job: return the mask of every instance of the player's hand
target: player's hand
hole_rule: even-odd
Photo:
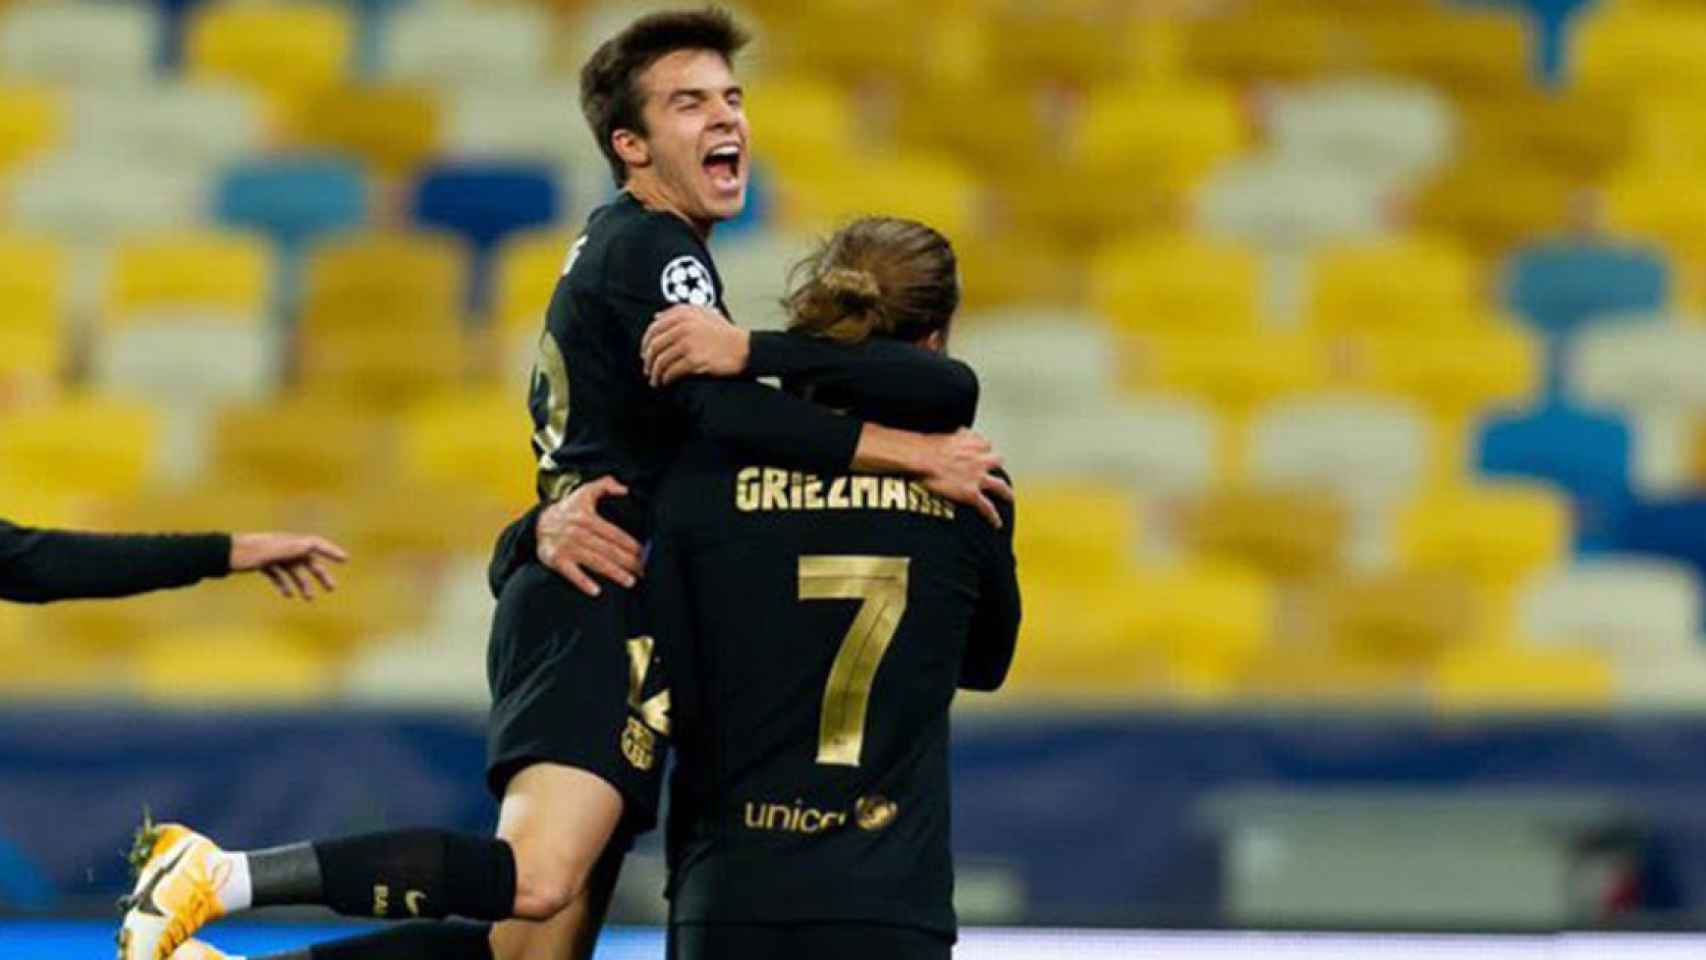
[[[337,588],[329,564],[347,562],[348,554],[342,547],[321,537],[284,533],[249,533],[233,535],[229,566],[233,573],[261,571],[287,600],[296,597],[312,602],[316,584],[328,594]]]
[[[968,429],[963,428],[952,434],[935,435],[930,438],[932,450],[920,479],[931,492],[956,502],[974,507],[995,528],[1000,529],[1003,524],[999,513],[990,498],[991,494],[1012,503],[1013,491],[1007,482],[992,472],[1002,465],[1002,459],[987,439]]]
[[[645,376],[653,387],[663,387],[689,376],[734,377],[744,373],[750,353],[750,334],[714,310],[690,305],[677,305],[657,314],[642,338],[641,354]]]
[[[626,496],[629,489],[612,477],[606,476],[580,486],[566,497],[554,503],[540,514],[537,525],[536,552],[541,563],[559,574],[589,596],[598,596],[602,590],[590,574],[595,574],[632,589],[642,571],[641,545],[624,530],[599,515],[597,505],[604,496]]]

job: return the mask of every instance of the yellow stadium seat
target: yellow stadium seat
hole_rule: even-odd
[[[137,654],[133,675],[140,697],[163,705],[210,704],[294,703],[322,699],[334,692],[337,673],[335,660],[300,637],[284,631],[249,625],[213,626],[165,630],[145,640]]]
[[[96,496],[125,494],[138,488],[149,474],[162,427],[151,408],[111,400],[80,397],[57,404],[27,407],[0,417],[0,463],[28,464],[29,476],[44,487]]]
[[[758,134],[754,141],[755,158],[761,163],[770,164],[783,176],[793,176],[844,156],[860,143],[859,126],[852,97],[838,87],[821,79],[789,78],[768,78],[748,92],[744,105],[746,114]]]
[[[294,101],[286,125],[290,141],[303,146],[347,152],[360,158],[381,174],[393,176],[407,175],[423,164],[438,148],[441,122],[438,103],[430,91],[407,87],[348,86],[316,90]]]
[[[1328,573],[1340,566],[1350,522],[1344,506],[1328,493],[1317,491],[1268,489],[1234,489],[1203,494],[1184,503],[1177,514],[1178,534],[1181,544],[1197,555],[1258,570],[1275,579],[1300,580]]]
[[[401,428],[401,463],[405,477],[423,485],[462,486],[483,492],[519,511],[535,500],[534,481],[537,466],[528,443],[534,428],[522,395],[509,391],[472,394],[453,394],[425,402],[407,412]]]
[[[271,268],[270,250],[263,237],[239,233],[189,232],[123,241],[115,252],[107,296],[107,321],[120,322],[138,312],[191,309],[253,321],[264,316],[268,306]]]
[[[1436,4],[1408,15],[1383,15],[1360,26],[1360,31],[1370,44],[1372,67],[1380,71],[1395,72],[1427,80],[1451,90],[1466,92],[1525,90],[1530,84],[1530,48],[1524,19],[1513,11],[1474,11],[1458,8],[1447,12]]]
[[[1435,703],[1446,710],[1561,710],[1602,709],[1610,705],[1616,682],[1614,670],[1602,655],[1587,651],[1533,651],[1498,645],[1470,646],[1445,657],[1434,678]]]
[[[987,62],[1000,65],[1001,73],[1033,83],[1053,83],[1080,86],[1117,81],[1128,71],[1132,52],[1127,40],[1135,31],[1132,15],[1119,5],[1093,4],[1089,5],[1057,2],[1044,5],[998,5],[987,15],[989,48]]]
[[[1272,637],[1278,613],[1277,592],[1269,582],[1246,571],[1205,565],[1146,571],[1129,582],[1132,600],[1142,612],[1137,639],[1143,648],[1164,651],[1170,666],[1172,693],[1186,699],[1216,699],[1229,694],[1249,661],[1263,650]]]
[[[1242,702],[1270,703],[1316,707],[1327,704],[1366,708],[1373,706],[1390,708],[1396,705],[1422,705],[1428,672],[1406,665],[1341,657],[1330,650],[1270,648],[1253,657],[1238,680],[1237,691]]]
[[[304,323],[313,333],[324,329],[395,328],[399,323],[439,325],[455,321],[461,313],[467,274],[467,253],[462,243],[450,235],[430,232],[371,231],[341,236],[316,248],[308,258]]]
[[[1333,579],[1311,590],[1299,605],[1308,638],[1344,660],[1420,668],[1432,664],[1446,650],[1480,635],[1478,599],[1469,582],[1447,574],[1391,572],[1369,576]]]
[[[450,485],[400,481],[389,489],[373,490],[338,503],[336,513],[327,520],[325,528],[355,553],[379,561],[442,564],[457,554],[489,554],[498,533],[519,513],[516,503],[500,500],[483,490]]]
[[[1421,405],[1431,414],[1433,432],[1431,462],[1436,478],[1447,479],[1463,475],[1470,431],[1477,417],[1489,407],[1513,404],[1535,394],[1541,383],[1543,355],[1537,339],[1509,324],[1490,324],[1478,329],[1431,332],[1418,335],[1398,334],[1357,338],[1350,345],[1350,381],[1373,391],[1399,394]]]
[[[506,240],[499,249],[496,266],[496,288],[494,292],[494,323],[498,330],[507,334],[522,333],[535,337],[543,327],[545,315],[557,283],[561,277],[574,237],[561,231],[543,230],[516,235]]]
[[[1284,395],[1318,388],[1327,382],[1328,358],[1324,344],[1312,336],[1256,331],[1252,332],[1182,332],[1131,337],[1125,345],[1124,376],[1129,385],[1140,390],[1170,389],[1202,397],[1222,406],[1231,415],[1246,413],[1256,405]]]
[[[306,329],[299,349],[301,384],[308,393],[324,395],[329,400],[360,404],[369,403],[392,411],[455,388],[469,371],[470,352],[463,336],[453,325],[429,317],[417,324],[375,328],[317,323]]]
[[[232,489],[270,491],[281,495],[346,493],[358,485],[382,479],[394,454],[392,437],[381,418],[360,406],[324,398],[308,397],[222,410],[213,428],[211,461],[220,483]]]
[[[832,229],[847,220],[874,213],[915,219],[932,226],[951,240],[973,233],[980,225],[983,190],[975,174],[969,167],[943,155],[901,153],[842,159],[797,175],[784,185],[784,208],[788,226],[806,229]]]
[[[1694,96],[1706,80],[1706,65],[1701,62],[1700,50],[1706,47],[1706,18],[1696,5],[1677,5],[1667,8],[1637,10],[1612,7],[1583,19],[1576,31],[1574,81],[1584,87],[1629,97],[1678,94]]]
[[[1698,166],[1706,156],[1706,118],[1702,118],[1691,100],[1684,98],[1642,98],[1637,107],[1635,143],[1630,165],[1637,168],[1660,169],[1688,168]]]
[[[346,11],[332,5],[288,3],[231,3],[199,8],[189,26],[185,42],[185,59],[191,76],[238,81],[287,100],[335,84],[350,74],[354,56],[355,25]]]
[[[1155,331],[1187,333],[1241,332],[1253,330],[1257,323],[1263,266],[1255,254],[1239,247],[1188,237],[1122,243],[1100,251],[1091,262],[1091,305],[1122,328],[1136,332]]]
[[[128,694],[127,662],[104,650],[84,648],[74,638],[57,631],[54,621],[46,614],[63,615],[62,604],[34,610],[11,604],[0,606],[0,698],[16,703],[21,700],[59,700]],[[45,649],[40,639],[45,636],[53,636],[52,650]]]
[[[0,85],[0,174],[8,174],[44,153],[59,142],[63,135],[64,119],[61,98],[57,93],[46,88]]]
[[[1187,66],[1198,74],[1234,83],[1299,81],[1311,78],[1337,62],[1345,47],[1342,28],[1316,10],[1271,12],[1264,9],[1238,15],[1194,18],[1185,34],[1184,56]]]
[[[1430,232],[1450,234],[1468,246],[1473,256],[1504,257],[1514,248],[1569,228],[1575,221],[1575,202],[1580,190],[1571,178],[1543,165],[1483,158],[1457,165],[1423,187],[1407,204],[1407,214],[1418,228]]]
[[[1536,165],[1559,174],[1583,178],[1597,178],[1625,163],[1636,146],[1637,106],[1627,98],[1575,92],[1562,94],[1553,91],[1505,90],[1474,101],[1462,110],[1459,151],[1464,155],[1496,163]]]
[[[1024,496],[1024,516],[1015,531],[1015,551],[1023,563],[1051,577],[1085,580],[1117,574],[1131,565],[1139,539],[1138,506],[1134,494],[1128,488],[1085,482],[1065,485],[1026,485]]]
[[[1070,250],[1092,249],[1104,243],[1146,232],[1169,236],[1191,227],[1191,200],[1188,188],[1110,172],[1076,171],[1063,178],[1059,159],[1033,152],[1023,156],[1030,163],[1009,171],[996,166],[993,183],[1002,212],[1017,229],[1052,239],[1057,246]],[[1076,183],[1072,190],[1038,190],[1037,183],[1059,179]]]
[[[68,293],[66,257],[61,249],[50,241],[0,233],[0,316],[0,385],[21,379],[47,383],[56,377],[61,363],[61,324],[66,312]]]
[[[1218,162],[1242,151],[1250,137],[1242,105],[1231,91],[1209,86],[1151,90],[1143,89],[1099,92],[1090,95],[1069,148],[1070,161],[1063,173],[1063,182],[1075,182],[1078,177],[1094,177],[1095,184],[1109,186],[1148,179],[1164,187],[1189,187]]]
[[[1129,577],[1076,581],[1034,576],[1035,565],[1020,564],[1025,613],[1012,671],[1004,691],[1013,694],[1127,699],[1164,692],[1170,680],[1164,652],[1139,645],[1143,598],[1131,592]]]
[[[812,72],[855,81],[902,76],[930,55],[933,13],[927,5],[895,0],[822,0],[809,4],[788,4],[785,13],[766,21],[772,29],[766,49],[784,69],[797,71],[808,67]]]
[[[1697,260],[1706,256],[1706,200],[1694,186],[1696,179],[1692,169],[1684,167],[1631,170],[1605,186],[1603,193],[1606,223],[1611,229],[1664,245],[1674,254],[1686,260]]]
[[[972,311],[1005,306],[1071,302],[1083,289],[1083,269],[1081,261],[1072,255],[1072,247],[1045,236],[999,230],[990,230],[955,239],[954,244],[962,281],[961,310]]]
[[[1525,576],[1562,559],[1568,547],[1572,522],[1567,498],[1556,490],[1536,484],[1512,482],[1442,490],[1422,496],[1399,513],[1396,532],[1397,554],[1408,570],[1462,575],[1488,587],[1507,588]]]
[[[1352,333],[1368,331],[1414,332],[1472,326],[1485,311],[1479,304],[1487,297],[1486,280],[1472,258],[1451,240],[1432,237],[1417,237],[1371,245],[1342,246],[1323,252],[1315,262],[1310,297],[1310,317],[1316,329],[1324,333]]]

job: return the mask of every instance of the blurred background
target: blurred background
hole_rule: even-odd
[[[861,212],[913,215],[947,232],[961,252],[967,301],[951,346],[982,374],[981,428],[1001,445],[1017,478],[1025,624],[1013,680],[1000,695],[962,697],[954,754],[961,916],[972,923],[1122,926],[1502,929],[1706,926],[1706,665],[1700,582],[1706,557],[1706,189],[1706,6],[1691,0],[754,0],[736,8],[760,39],[743,65],[757,161],[749,212],[713,238],[736,321],[774,328],[785,270],[818,234]],[[109,529],[307,529],[335,536],[356,554],[338,594],[307,607],[280,603],[256,577],[120,603],[0,608],[0,915],[69,916],[104,911],[125,883],[120,855],[144,802],[235,847],[416,822],[489,831],[496,811],[480,785],[489,544],[532,496],[524,388],[546,301],[579,223],[613,188],[576,107],[575,70],[595,45],[651,5],[574,2],[11,2],[0,2],[0,515],[19,523]],[[662,872],[654,836],[631,862],[618,919],[655,923]]]

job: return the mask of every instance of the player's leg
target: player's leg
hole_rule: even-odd
[[[667,960],[790,960],[811,955],[792,952],[786,927],[749,924],[672,924],[668,930]],[[873,952],[869,957],[884,956]]]
[[[879,956],[893,960],[947,960],[951,957],[953,940],[945,934],[912,927],[877,924],[810,924],[790,927],[789,956],[813,957],[817,960],[865,960],[870,957]]]
[[[494,960],[583,960],[591,957],[608,909],[623,859],[630,844],[626,837],[613,840],[587,880],[584,894],[548,921],[538,922],[514,920],[498,924],[492,928],[491,943]]]

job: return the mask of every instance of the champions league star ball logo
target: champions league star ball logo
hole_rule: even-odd
[[[710,272],[702,263],[692,256],[682,256],[671,261],[664,269],[661,276],[662,293],[667,302],[674,304],[690,304],[695,306],[708,307],[715,304],[715,291]]]

